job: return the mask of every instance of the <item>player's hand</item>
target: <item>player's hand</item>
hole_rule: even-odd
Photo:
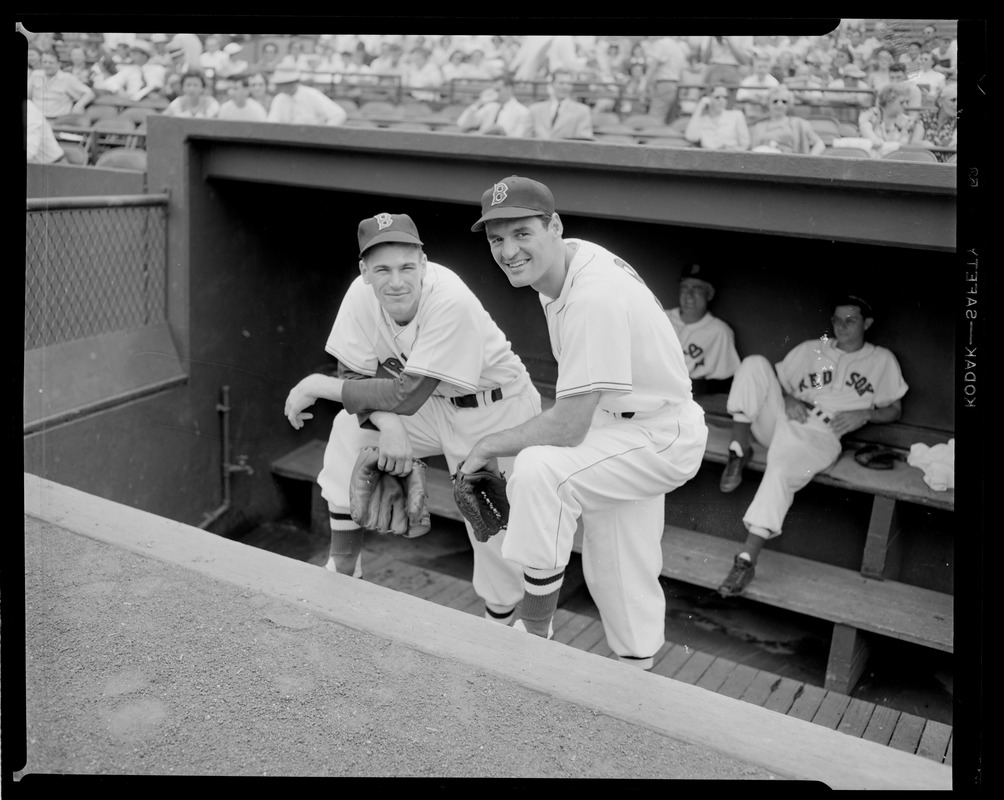
[[[808,410],[803,402],[791,396],[785,396],[784,400],[785,404],[785,410],[787,418],[795,422],[804,423],[808,417]]]
[[[318,398],[310,390],[310,376],[299,382],[290,392],[285,402],[284,413],[293,428],[298,430],[302,428],[305,420],[313,418],[313,414],[303,412],[315,403]]]
[[[863,427],[870,419],[870,412],[867,410],[851,410],[837,413],[831,420],[830,425],[830,429],[838,438],[848,433]]]
[[[378,443],[379,457],[377,464],[380,470],[387,472],[398,477],[402,477],[410,473],[412,469],[413,453],[410,440],[402,425],[381,430]]]
[[[459,471],[464,474],[468,474],[481,470],[493,460],[483,455],[479,450],[479,441],[464,460]]]

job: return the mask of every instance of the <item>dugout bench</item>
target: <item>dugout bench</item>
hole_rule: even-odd
[[[879,635],[953,654],[954,650],[954,596],[898,581],[900,532],[896,508],[905,502],[954,511],[954,491],[934,492],[923,481],[921,471],[898,460],[891,471],[869,470],[854,461],[855,444],[845,449],[836,463],[813,478],[815,482],[873,496],[873,504],[862,562],[858,571],[767,549],[758,558],[757,579],[745,590],[744,598],[830,622],[833,626],[825,678],[825,689],[849,695],[866,667],[869,651],[868,636]],[[736,541],[667,524],[662,541],[664,577],[711,590],[716,590],[736,554]],[[315,481],[323,462],[325,440],[314,439],[271,463],[274,476],[312,483],[311,524],[317,534],[328,535],[327,506]],[[715,464],[727,463],[730,426],[721,397],[699,398],[706,409],[709,436],[704,461]],[[451,479],[444,468],[428,467],[427,472],[430,511],[437,516],[463,522],[454,500]],[[747,470],[762,472],[765,466],[765,449],[756,443]],[[554,403],[541,386],[544,408]],[[574,543],[574,550],[581,553],[581,528]]]

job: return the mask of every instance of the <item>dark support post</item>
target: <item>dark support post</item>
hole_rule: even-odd
[[[830,651],[826,671],[825,686],[827,690],[849,695],[856,684],[866,665],[869,653],[868,645],[864,635],[858,629],[835,622],[832,635]]]

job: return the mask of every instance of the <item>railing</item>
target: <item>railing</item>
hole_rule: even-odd
[[[113,332],[133,330],[165,322],[166,314],[166,221],[167,195],[123,195],[119,196],[37,199],[27,199],[25,293],[25,351]]]

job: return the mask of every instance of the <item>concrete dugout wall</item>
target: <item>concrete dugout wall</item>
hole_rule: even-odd
[[[281,512],[283,493],[269,473],[269,462],[312,436],[324,437],[335,408],[324,408],[303,432],[292,431],[281,414],[285,395],[298,378],[326,359],[324,343],[342,294],[357,272],[356,226],[361,218],[384,211],[410,213],[419,225],[430,258],[459,271],[508,335],[538,382],[553,382],[554,368],[539,303],[533,290],[514,290],[492,260],[483,235],[470,233],[484,188],[512,173],[534,177],[552,186],[567,235],[591,239],[615,251],[639,271],[667,307],[675,305],[679,273],[694,260],[717,272],[719,287],[712,309],[733,325],[741,354],[761,353],[776,361],[796,342],[825,333],[833,292],[850,286],[871,297],[879,313],[871,339],[898,353],[909,386],[900,435],[945,440],[954,431],[954,309],[956,167],[942,165],[721,153],[576,142],[546,142],[372,129],[332,129],[153,117],[148,121],[148,192],[169,192],[169,319],[181,357],[190,367],[189,385],[165,397],[48,432],[36,444],[26,470],[120,502],[133,503],[127,483],[155,483],[136,505],[193,525],[219,501],[219,421],[216,406],[222,384],[231,387],[233,454],[247,454],[255,473],[234,478],[234,511],[216,527],[229,531]],[[78,445],[117,430],[143,462],[110,463],[98,473],[85,469]],[[695,484],[694,498],[676,497],[693,527],[716,527]],[[834,526],[847,521],[828,508]],[[60,452],[58,464],[44,454]]]

